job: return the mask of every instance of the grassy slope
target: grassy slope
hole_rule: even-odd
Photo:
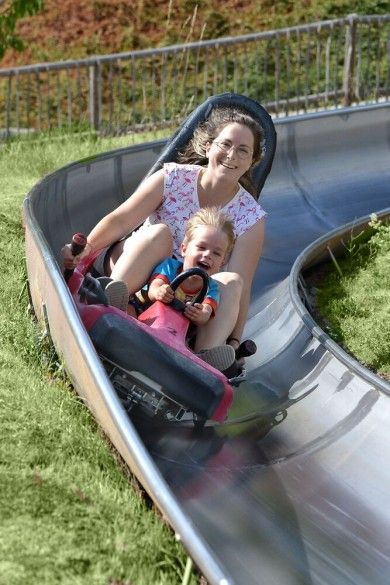
[[[21,204],[25,194],[44,174],[73,160],[123,144],[109,140],[100,141],[72,136],[70,140],[35,143],[28,141],[13,142],[6,147],[0,145],[0,219],[1,233],[0,246],[1,294],[0,315],[0,585],[53,584],[151,585],[180,583],[186,557],[170,531],[134,488],[135,483],[123,472],[89,413],[58,373],[50,375],[37,339],[39,334],[31,319],[25,287],[24,242],[21,220]]]
[[[374,220],[371,224],[371,228],[355,240],[351,240],[349,247],[350,252],[340,262],[342,277],[334,266],[318,286],[317,299],[319,312],[325,320],[325,326],[332,337],[365,365],[390,380],[390,223],[382,224]]]

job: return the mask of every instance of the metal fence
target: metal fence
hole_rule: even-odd
[[[148,128],[157,128],[174,124],[210,95],[230,91],[244,94],[258,100],[275,116],[294,114],[298,112],[389,100],[390,55],[389,24],[390,14],[369,16],[351,15],[345,18],[248,35],[96,57],[75,61],[65,61],[0,70],[0,128],[6,134],[62,128],[75,131],[87,128],[109,133],[117,133]]]

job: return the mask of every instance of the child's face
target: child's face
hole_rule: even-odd
[[[182,244],[181,249],[184,258],[183,271],[195,267],[201,268],[211,275],[219,272],[224,263],[229,243],[227,235],[222,231],[212,226],[196,226],[192,239]]]

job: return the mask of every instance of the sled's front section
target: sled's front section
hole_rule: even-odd
[[[142,378],[150,380],[160,387],[162,392],[175,402],[204,419],[224,420],[232,400],[232,390],[220,373],[215,373],[200,364],[196,357],[190,359],[185,350],[181,352],[168,345],[159,332],[113,308],[96,305],[91,306],[79,304],[79,312],[94,345],[100,356],[136,377],[140,373]]]

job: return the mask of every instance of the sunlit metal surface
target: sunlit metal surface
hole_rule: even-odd
[[[46,314],[51,333],[76,387],[114,443],[174,528],[210,583],[300,585],[304,584],[385,585],[390,581],[390,514],[389,427],[390,420],[389,385],[374,376],[365,377],[347,360],[341,360],[318,329],[315,333],[299,308],[290,274],[294,261],[314,240],[353,220],[390,206],[390,106],[386,105],[336,111],[277,122],[278,144],[274,165],[263,192],[262,203],[269,213],[265,250],[255,280],[246,332],[260,346],[257,355],[248,359],[248,380],[239,387],[226,425],[210,425],[201,433],[194,433],[190,425],[161,426],[136,419],[130,421],[122,409],[78,317],[56,263],[61,246],[76,231],[88,232],[100,217],[123,200],[151,166],[163,143],[125,149],[61,169],[38,184],[28,197],[24,208],[29,278],[35,310],[42,319]]]

